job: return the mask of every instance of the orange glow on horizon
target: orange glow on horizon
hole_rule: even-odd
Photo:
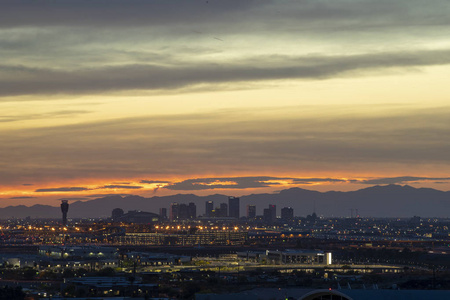
[[[172,195],[182,193],[193,193],[201,196],[205,196],[218,193],[227,195],[242,196],[254,193],[270,193],[294,187],[299,187],[324,192],[333,190],[342,191],[348,191],[361,189],[374,185],[362,184],[362,181],[372,179],[403,176],[398,174],[376,174],[352,176],[344,173],[339,176],[334,172],[323,177],[323,171],[317,174],[275,174],[258,176],[246,173],[227,175],[212,174],[192,176],[163,177],[156,180],[157,176],[143,176],[139,178],[91,179],[92,178],[50,181],[44,184],[36,183],[32,185],[20,185],[4,186],[0,188],[0,207],[22,204],[26,205],[41,204],[57,205],[56,201],[62,198],[77,201],[86,201],[96,198],[91,195],[121,194],[131,194],[146,197]],[[285,178],[308,179],[312,178],[321,179],[338,179],[344,181],[293,182],[295,181],[287,179],[260,181],[267,184],[267,187],[222,188],[218,187],[198,190],[193,189],[179,190],[173,190],[166,188],[170,183],[175,183],[190,179],[217,178],[216,181],[203,183],[199,181],[198,185],[238,185],[229,178],[238,177],[265,177],[263,176]],[[439,184],[424,180],[416,183],[412,182],[403,183],[420,187],[430,187],[442,190],[450,189],[450,183]],[[35,192],[39,189],[57,189],[65,187],[74,187],[87,188],[84,190]],[[155,181],[154,183],[141,183],[142,180]],[[120,186],[141,187],[143,188],[121,188]],[[429,175],[414,175],[418,177],[432,177]],[[116,188],[106,188],[106,186],[116,185]],[[219,181],[222,176],[227,181]],[[439,175],[446,178],[446,175]]]

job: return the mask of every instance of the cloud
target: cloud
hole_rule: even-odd
[[[240,1],[236,0],[220,1],[215,1],[209,4],[200,0],[188,1],[173,1],[169,2],[158,0],[130,0],[126,2],[115,0],[108,0],[107,5],[97,5],[87,0],[66,0],[53,5],[45,5],[45,1],[23,1],[19,3],[15,1],[6,0],[1,3],[5,5],[0,14],[0,26],[7,27],[26,26],[90,26],[99,27],[103,26],[122,27],[145,26],[159,26],[202,22],[215,21],[219,18],[226,19],[230,13],[242,11],[255,5],[256,1]],[[257,1],[260,6],[268,1]]]
[[[349,180],[340,179],[332,178],[296,178],[292,180],[294,183],[298,183],[307,184],[321,182],[328,182],[332,183],[343,182],[349,182]]]
[[[120,197],[132,196],[132,194],[129,194],[116,193],[112,194],[96,194],[86,195],[86,197],[93,198],[99,198],[111,196],[122,196]]]
[[[85,200],[88,198],[82,197],[72,197],[68,198],[61,198],[57,200],[63,200],[74,201]]]
[[[348,119],[349,107],[335,106],[329,108],[334,114],[329,113],[324,107],[312,108],[306,115],[304,106],[265,111],[243,110],[220,111],[192,114],[120,119],[50,127],[44,129],[26,129],[0,133],[2,149],[0,181],[6,184],[15,181],[21,183],[39,173],[42,180],[57,180],[61,178],[85,178],[86,174],[91,174],[92,178],[110,178],[113,182],[119,173],[122,178],[171,178],[175,176],[188,179],[193,174],[205,174],[206,170],[213,170],[217,175],[238,174],[296,174],[312,174],[326,170],[332,170],[334,174],[355,174],[370,171],[380,174],[427,172],[431,167],[438,174],[446,174],[450,165],[450,130],[448,123],[449,107],[417,110],[402,106],[382,108],[367,106],[369,114],[361,113]],[[194,182],[188,183],[186,187],[203,188]]]
[[[141,180],[140,183],[149,184],[164,183],[171,183],[170,181],[158,180],[160,181],[156,180]]]
[[[9,115],[0,115],[0,123],[13,122],[32,120],[42,119],[57,118],[64,118],[73,117],[82,114],[90,113],[89,111],[83,110],[65,110],[63,111],[57,111],[48,113],[34,114]]]
[[[21,185],[25,186],[32,186],[35,184],[27,183],[25,183]]]
[[[290,79],[301,80],[337,78],[382,71],[389,72],[395,67],[410,72],[412,67],[443,65],[450,63],[449,50],[445,48],[450,30],[448,26],[449,6],[445,0],[437,1],[425,8],[420,0],[376,1],[217,1],[207,4],[203,1],[139,1],[126,2],[112,0],[106,5],[96,5],[89,1],[78,0],[48,5],[40,1],[3,1],[0,13],[0,53],[4,62],[0,67],[0,96],[28,95],[99,94],[138,90],[183,92],[195,88],[236,88],[236,83],[261,82]],[[12,123],[22,116],[4,116],[3,121]]]
[[[90,190],[90,189],[83,187],[62,187],[58,188],[52,188],[38,189],[34,191],[36,192],[72,192],[85,191]]]
[[[0,83],[0,96],[35,94],[56,94],[61,93],[76,94],[114,92],[124,90],[144,90],[179,89],[197,85],[230,83],[292,79],[325,79],[353,75],[372,70],[391,68],[404,68],[450,64],[450,50],[444,50],[428,50],[405,52],[392,52],[334,56],[310,56],[258,57],[251,59],[247,58],[225,64],[215,63],[207,64],[203,63],[193,64],[188,62],[170,66],[164,66],[153,64],[138,64],[115,66],[109,66],[71,71],[20,66],[0,65],[0,73],[5,73],[4,78]]]
[[[37,197],[27,196],[20,196],[16,197],[12,197],[8,199],[28,199],[35,198]]]
[[[183,26],[202,25],[199,30],[217,29],[226,24],[234,29],[243,24],[255,26],[251,28],[241,27],[240,31],[264,29],[268,27],[294,30],[289,25],[329,26],[333,24],[337,26],[379,26],[390,27],[420,22],[420,24],[447,24],[445,19],[448,8],[446,1],[433,1],[433,5],[425,8],[420,0],[374,1],[309,1],[305,0],[279,1],[274,0],[242,1],[238,0],[218,1],[209,1],[197,0],[185,1],[177,0],[168,2],[161,0],[130,0],[126,2],[115,0],[109,0],[107,5],[98,5],[88,0],[69,0],[61,1],[50,4],[43,0],[34,1],[28,0],[17,1],[13,0],[2,0],[3,9],[0,13],[0,27],[16,27],[51,26],[58,27],[62,26],[99,27],[126,28],[160,26],[176,28],[182,31]]]
[[[124,185],[106,185],[99,188],[100,189],[141,189],[144,187],[140,186],[136,186]]]
[[[445,180],[450,181],[450,177],[443,177],[439,178],[429,177],[420,177],[405,176],[401,177],[396,177],[380,178],[363,180],[358,182],[358,183],[369,184],[399,184],[411,182],[432,181],[441,180]]]
[[[287,180],[292,178],[288,178],[270,177],[263,176],[261,177],[232,177],[204,178],[190,179],[179,182],[174,183],[163,187],[163,188],[173,190],[197,190],[220,189],[238,189],[255,188],[275,186],[281,184],[276,180]]]
[[[348,180],[331,178],[301,178],[279,177],[257,176],[253,177],[228,177],[206,178],[200,178],[184,180],[180,182],[178,182],[161,187],[172,190],[198,190],[221,189],[237,189],[260,188],[277,186],[282,184],[281,182],[289,184],[307,184],[328,182],[332,183],[341,182],[348,182]]]

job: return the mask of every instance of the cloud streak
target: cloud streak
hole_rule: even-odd
[[[280,184],[275,180],[284,180],[290,178],[266,177],[250,177],[208,178],[204,178],[190,179],[179,182],[174,183],[163,187],[163,188],[173,190],[197,190],[220,189],[238,189],[255,188],[268,187]]]
[[[90,189],[83,187],[60,187],[58,188],[48,188],[38,189],[34,191],[38,193],[45,192],[73,192],[86,191]]]
[[[140,183],[149,184],[165,183],[171,183],[170,181],[158,180],[141,180]]]
[[[369,71],[390,68],[404,68],[450,64],[450,49],[429,51],[370,53],[366,54],[339,56],[269,57],[261,57],[248,60],[236,61],[225,64],[216,63],[208,64],[198,64],[186,63],[175,66],[163,66],[152,64],[110,66],[93,69],[83,69],[69,72],[55,69],[33,68],[21,66],[0,65],[0,73],[8,74],[0,83],[0,96],[24,95],[29,94],[56,94],[61,93],[74,94],[97,93],[127,90],[146,90],[179,89],[202,84],[214,84],[293,79],[325,79],[353,75]]]
[[[140,186],[123,185],[106,185],[99,188],[97,189],[141,189],[144,187]]]
[[[163,188],[171,190],[201,190],[224,189],[246,189],[270,187],[278,186],[284,183],[289,185],[302,184],[325,183],[336,183],[353,182],[356,180],[348,180],[333,178],[300,178],[280,177],[258,176],[251,177],[227,177],[205,178],[188,179],[165,186]]]

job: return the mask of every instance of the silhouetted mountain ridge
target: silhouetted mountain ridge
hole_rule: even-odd
[[[258,216],[270,204],[277,204],[277,214],[280,215],[281,208],[287,206],[293,207],[295,216],[305,216],[312,213],[315,206],[317,215],[330,216],[350,216],[350,210],[358,211],[361,216],[386,217],[410,217],[417,215],[424,217],[450,217],[450,193],[429,188],[416,188],[406,185],[402,186],[390,184],[373,186],[354,191],[344,192],[335,191],[321,192],[294,187],[270,194],[266,193],[241,196],[241,216],[245,215],[245,209],[248,204],[256,205]],[[214,206],[218,207],[222,202],[227,202],[227,196],[218,194],[206,196],[199,196],[192,194],[177,194],[169,196],[156,196],[149,198],[133,195],[124,196],[112,195],[87,201],[78,201],[70,203],[68,218],[88,218],[109,217],[113,208],[121,208],[126,212],[130,210],[139,210],[157,213],[162,206],[169,209],[171,202],[185,203],[194,202],[197,206],[197,215],[203,215],[206,201],[214,201]],[[0,208],[0,218],[5,219],[13,217],[22,218],[29,216],[33,218],[55,218],[61,215],[60,208],[46,205],[35,205],[28,207],[23,205]]]

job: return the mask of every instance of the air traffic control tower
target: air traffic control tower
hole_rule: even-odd
[[[67,226],[67,215],[69,207],[69,205],[68,200],[62,200],[61,204],[62,218],[62,222],[63,226]]]

